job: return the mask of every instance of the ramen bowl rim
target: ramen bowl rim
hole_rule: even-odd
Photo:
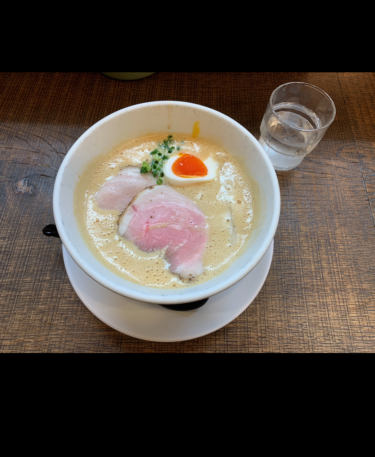
[[[168,101],[147,102],[130,106],[111,113],[94,124],[77,139],[66,155],[58,171],[55,182],[53,196],[53,208],[55,221],[62,243],[78,266],[99,284],[116,293],[140,301],[161,304],[179,304],[201,300],[221,292],[235,284],[253,269],[260,262],[273,240],[278,224],[280,212],[280,191],[277,176],[270,160],[260,144],[251,133],[235,120],[216,110],[200,105],[192,103],[168,100]],[[84,141],[91,135],[94,130],[122,115],[127,112],[157,105],[170,105],[194,108],[219,117],[232,124],[248,137],[263,159],[272,181],[274,191],[274,210],[265,243],[263,243],[263,249],[259,250],[253,258],[248,262],[248,266],[233,276],[233,280],[223,284],[219,283],[213,287],[209,287],[203,291],[194,294],[194,286],[184,289],[190,292],[188,301],[184,295],[163,295],[161,289],[159,293],[142,293],[123,286],[121,287],[104,277],[84,261],[78,253],[72,247],[59,211],[59,195],[66,166]],[[85,243],[83,237],[81,243]],[[177,292],[182,289],[176,289]]]

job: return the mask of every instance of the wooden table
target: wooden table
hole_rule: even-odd
[[[0,352],[375,352],[375,237],[375,74],[366,73],[158,73],[139,81],[116,81],[97,73],[1,73],[0,78]],[[65,271],[60,239],[43,237],[42,228],[53,221],[52,198],[54,179],[65,154],[81,134],[104,116],[127,106],[154,100],[177,100],[198,103],[222,112],[239,122],[257,138],[262,117],[271,93],[279,85],[290,81],[306,81],[323,89],[333,98],[337,109],[336,119],[316,149],[293,171],[278,174],[282,202],[279,226],[275,237],[274,256],[269,275],[260,293],[248,309],[227,326],[202,338],[178,343],[152,343],[135,339],[111,329],[91,314],[74,292]]]

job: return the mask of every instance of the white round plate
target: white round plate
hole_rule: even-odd
[[[213,332],[223,327],[240,315],[254,300],[264,283],[269,271],[272,260],[274,241],[271,245],[257,266],[240,281],[228,289],[210,298],[206,304],[197,310],[189,311],[174,311],[155,304],[137,301],[117,294],[100,285],[85,273],[74,261],[63,246],[63,257],[68,276],[75,291],[83,303],[96,317],[109,326],[122,333],[143,340],[158,342],[177,342],[197,338]]]

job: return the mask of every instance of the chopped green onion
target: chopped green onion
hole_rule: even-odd
[[[161,153],[157,148],[150,152],[150,156],[154,156],[150,164],[145,161],[142,164],[140,171],[142,173],[152,172],[153,176],[156,177],[160,176],[164,178],[164,173],[162,172],[164,161],[169,159],[166,153],[170,154],[176,149],[175,146],[171,146],[171,142],[173,144],[174,140],[172,135],[168,135],[168,138],[161,143],[158,143],[157,147],[162,150],[165,149],[165,154]],[[162,184],[163,180],[159,178],[158,180],[158,184]],[[178,146],[176,150],[180,150],[180,146]],[[183,141],[180,142],[183,143]]]
[[[142,164],[140,171],[140,173],[146,173],[150,171],[151,171],[151,167],[150,164],[145,161]]]
[[[159,178],[157,181],[157,184],[160,185],[163,183],[163,180]]]

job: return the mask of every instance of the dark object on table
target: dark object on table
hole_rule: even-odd
[[[166,308],[177,311],[188,311],[197,309],[203,306],[208,300],[208,298],[197,301],[188,303],[187,303],[175,305],[159,305]]]
[[[156,72],[102,72],[102,74],[116,80],[136,80],[144,78],[149,76],[155,73]]]
[[[50,225],[45,226],[42,231],[44,235],[51,237],[49,236],[60,238],[59,234],[57,230],[56,225],[52,224],[48,224]]]

